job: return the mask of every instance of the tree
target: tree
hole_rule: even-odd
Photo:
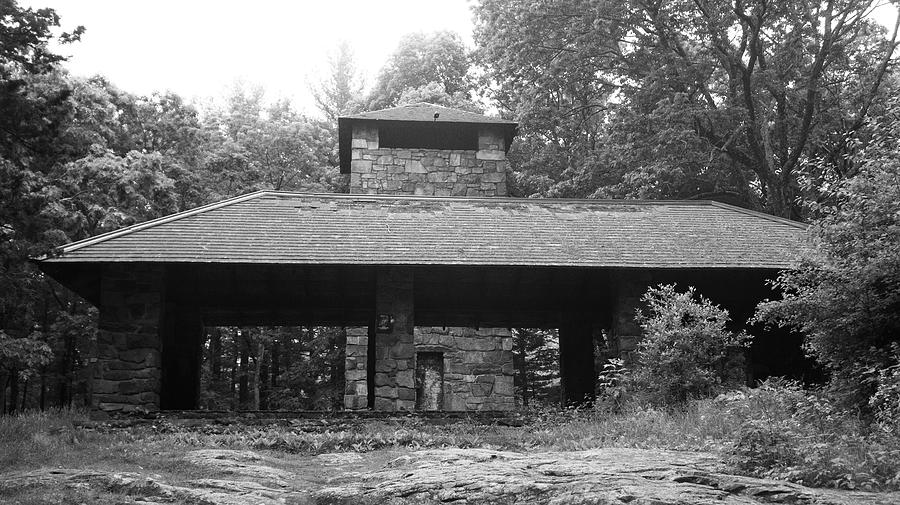
[[[478,55],[487,68],[487,81],[499,103],[521,120],[527,154],[545,149],[569,154],[548,170],[525,163],[518,171],[547,176],[553,183],[546,193],[563,195],[691,198],[726,193],[738,203],[790,218],[801,216],[796,202],[807,161],[831,152],[840,157],[848,138],[854,138],[872,103],[889,92],[881,88],[896,45],[896,27],[887,41],[881,28],[866,17],[875,4],[874,0],[805,1],[795,2],[701,0],[604,2],[556,0],[484,0],[475,8]],[[577,178],[582,189],[563,182]]]
[[[210,144],[203,168],[203,180],[209,187],[210,196],[216,200],[259,189],[315,191],[325,191],[340,184],[336,166],[330,164],[333,147],[325,142],[331,137],[322,123],[305,117],[294,111],[289,101],[281,100],[265,106],[263,89],[258,87],[248,88],[237,82],[225,100],[225,106],[207,110],[204,120]]]
[[[900,201],[900,154],[896,151],[900,134],[900,100],[894,98],[888,104],[884,113],[868,127],[870,140],[852,154],[851,161],[858,173],[827,189],[828,198],[824,204],[811,203],[817,217],[810,229],[810,243],[796,269],[784,271],[774,284],[782,293],[782,299],[760,303],[755,317],[762,322],[788,327],[801,332],[806,338],[805,348],[831,373],[831,386],[844,402],[865,410],[869,400],[876,392],[879,373],[895,365],[896,353],[891,347],[900,344]]]
[[[352,48],[347,41],[342,41],[338,46],[335,53],[329,57],[329,71],[327,77],[319,82],[312,92],[316,105],[325,117],[326,121],[336,129],[338,117],[358,111],[361,107],[360,101],[363,95],[363,89],[362,80],[357,69]]]
[[[735,333],[725,329],[729,319],[728,312],[696,293],[692,286],[684,292],[676,292],[676,285],[651,286],[641,299],[648,306],[646,311],[638,309],[636,318],[642,329],[642,337],[637,347],[628,382],[636,395],[658,405],[681,404],[692,398],[708,397],[718,393],[729,384],[727,365],[729,349],[749,346],[750,336],[744,333]]]
[[[418,33],[406,35],[380,71],[375,84],[369,96],[367,105],[369,110],[381,109],[398,105],[403,93],[429,86],[441,92],[455,101],[470,100],[473,87],[473,82],[469,74],[470,64],[466,49],[458,35],[447,30],[430,34]],[[433,96],[433,91],[428,93]]]

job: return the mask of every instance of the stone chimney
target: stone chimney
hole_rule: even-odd
[[[508,196],[506,153],[516,131],[517,123],[427,103],[418,103],[339,118],[339,149],[341,173],[350,173],[350,192],[357,194],[376,194],[473,197]]]

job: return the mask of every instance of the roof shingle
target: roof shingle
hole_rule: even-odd
[[[805,236],[806,225],[710,201],[634,201],[554,200],[493,198],[475,199],[428,197],[312,194],[257,192],[63,246],[48,262],[212,262],[235,263],[471,265],[685,268],[782,268],[791,267]]]

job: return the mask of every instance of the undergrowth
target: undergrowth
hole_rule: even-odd
[[[261,450],[297,454],[374,451],[379,449],[484,448],[519,451],[568,451],[615,447],[714,452],[722,455],[735,473],[787,480],[811,486],[874,490],[900,490],[900,441],[895,433],[838,410],[825,399],[790,382],[774,380],[754,389],[734,391],[709,400],[691,402],[677,409],[631,404],[569,410],[543,409],[524,412],[525,426],[513,427],[466,420],[439,425],[413,416],[374,420],[300,420],[289,423],[253,425],[179,422],[163,419],[126,428],[100,424],[88,429],[76,427],[83,413],[58,411],[0,418],[0,472],[39,466],[78,466],[78,462],[106,460],[110,465],[123,463],[144,468],[159,468],[163,460],[171,462],[173,456],[200,447]]]

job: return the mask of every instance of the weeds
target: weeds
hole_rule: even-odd
[[[680,407],[663,408],[644,405],[600,403],[594,408],[568,410],[542,409],[523,413],[529,421],[524,427],[499,426],[467,420],[438,426],[416,417],[358,420],[297,421],[283,425],[225,425],[212,423],[188,425],[162,419],[149,424],[123,428],[97,426],[93,429],[76,428],[83,413],[64,411],[0,418],[0,472],[39,466],[82,466],[151,469],[162,472],[180,460],[179,455],[194,448],[248,449],[307,455],[335,452],[366,452],[384,449],[483,448],[518,451],[569,451],[616,447],[716,452],[723,455],[735,473],[788,480],[812,486],[876,490],[900,489],[900,442],[894,434],[877,426],[869,427],[855,417],[838,409],[820,396],[791,382],[772,380],[757,388],[731,392],[710,400],[688,402]],[[177,467],[181,476],[200,470]]]

